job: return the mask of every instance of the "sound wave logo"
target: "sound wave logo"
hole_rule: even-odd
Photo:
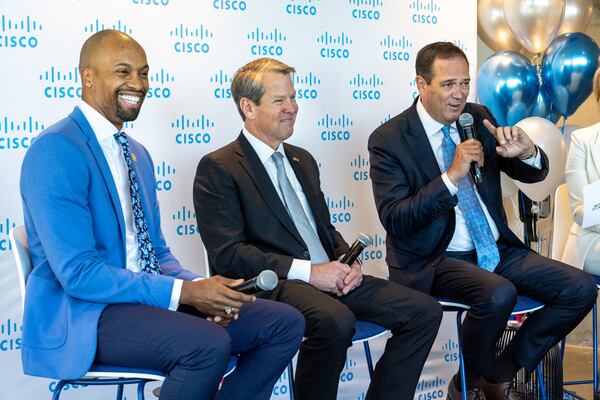
[[[301,76],[297,74],[293,74],[293,81],[295,85],[300,85],[313,86],[321,83],[321,80],[318,78],[311,72],[306,75],[302,76]]]
[[[29,16],[21,19],[13,19],[3,14],[0,17],[0,27],[2,34],[0,37],[0,48],[34,48],[38,46],[38,35],[43,30],[43,26],[37,21]]]
[[[451,351],[458,350],[459,348],[459,346],[457,342],[450,339],[448,339],[442,346],[442,350],[445,351]]]
[[[363,156],[359,154],[351,161],[350,162],[350,166],[354,167],[358,167],[360,168],[369,166],[369,160],[367,159]]]
[[[430,380],[420,380],[417,385],[417,391],[426,391],[437,388],[444,387],[447,385],[446,381],[438,376],[434,379]]]
[[[163,161],[155,167],[156,175],[156,183],[158,191],[170,191],[173,187],[173,183],[171,179],[176,173],[176,169],[169,164],[165,161]]]
[[[436,12],[441,10],[441,9],[435,0],[424,1],[422,0],[413,0],[415,1],[411,2],[409,8],[415,11],[427,11],[431,13]]]
[[[49,99],[68,99],[81,98],[82,90],[80,84],[80,80],[78,68],[74,67],[66,71],[62,71],[52,66],[50,68],[40,74],[39,75],[39,80],[48,84],[43,89],[43,96]]]
[[[353,122],[347,115],[343,114],[336,118],[333,117],[326,113],[323,118],[317,122],[317,126],[327,128],[331,127],[338,128],[338,127],[343,128],[353,126]]]
[[[354,208],[355,204],[355,203],[346,196],[344,195],[341,199],[337,200],[332,199],[334,198],[326,197],[326,201],[327,205],[330,210],[346,210]]]
[[[182,236],[190,236],[198,234],[198,227],[196,223],[196,214],[189,207],[183,206],[172,214],[172,220],[180,223],[176,227],[176,231],[177,235]]]
[[[321,81],[313,72],[309,72],[309,73],[305,75],[293,74],[292,79],[295,86],[297,99],[300,100],[315,100],[318,96],[318,92],[317,85],[320,85]]]
[[[170,35],[174,40],[173,50],[177,53],[205,54],[210,51],[210,47],[208,40],[213,38],[214,34],[202,24],[198,26],[187,27],[180,23],[178,26],[170,30]]]
[[[457,46],[458,47],[465,52],[467,52],[468,48],[464,42],[460,40],[456,39],[451,40],[445,39],[443,40],[449,42],[450,42]]]
[[[165,84],[170,83],[175,81],[175,77],[162,68],[160,70],[153,74],[149,75],[149,82],[152,83],[161,84]]]
[[[250,32],[246,36],[250,43],[250,47],[249,49],[251,54],[257,56],[281,56],[284,52],[283,44],[287,41],[287,36],[277,28],[270,31],[266,31],[258,27]]]
[[[16,227],[16,224],[7,217],[4,221],[0,223],[0,252],[12,250],[12,246],[9,240],[9,233],[12,228]]]
[[[159,70],[149,75],[149,81],[150,87],[147,93],[147,98],[152,99],[166,99],[170,98],[171,94],[171,84],[175,81],[175,77],[165,69],[161,68]]]
[[[4,136],[0,136],[0,150],[6,150],[27,149],[34,140],[39,132],[45,129],[45,125],[31,116],[19,121],[10,119],[9,117],[5,116],[0,118],[0,132],[4,132]]]
[[[365,7],[378,8],[383,6],[383,1],[381,0],[348,0],[351,5],[358,7]]]
[[[349,164],[351,168],[352,175],[355,181],[360,182],[364,182],[369,180],[369,170],[368,172],[369,162],[363,155],[359,154],[351,160]]]
[[[410,54],[407,50],[412,48],[413,44],[411,40],[404,36],[399,37],[395,38],[388,34],[385,38],[380,41],[380,46],[383,50],[382,54],[382,58],[387,61],[401,61],[405,62],[410,60]]]
[[[228,74],[221,69],[217,73],[213,74],[210,78],[210,83],[214,85],[214,90],[213,88],[212,94],[215,99],[224,100],[231,98],[231,92],[230,85],[234,78]]]
[[[324,114],[326,115],[317,121],[317,126],[323,129],[321,132],[321,140],[326,141],[349,141],[351,136],[350,127],[353,126],[353,122],[347,115],[343,114],[336,118],[333,117],[328,114]]]
[[[156,166],[156,175],[159,177],[165,177],[176,174],[176,169],[164,161],[162,161],[162,163]]]
[[[355,76],[349,81],[350,87],[353,88],[352,97],[354,100],[369,101],[379,100],[381,97],[381,92],[378,88],[383,86],[383,82],[376,74],[372,74],[368,76],[364,76],[359,73]]]
[[[10,319],[8,319],[0,325],[0,333],[4,338],[0,340],[0,351],[6,351],[19,350],[21,347],[21,339],[22,325],[17,323]],[[19,337],[15,337],[16,334]]]
[[[374,234],[373,237],[372,246],[375,247],[385,247],[386,243],[385,237],[378,234]]]
[[[353,43],[352,39],[345,33],[343,32],[337,35],[332,34],[326,31],[317,38],[317,43],[322,44],[326,46],[329,45],[336,45],[345,46]]]
[[[113,24],[100,22],[97,18],[94,21],[84,27],[84,32],[89,33],[95,33],[101,30],[108,29],[112,29],[120,31],[128,34],[132,34],[132,30],[127,24],[120,20]]]
[[[391,119],[391,115],[389,112],[380,122],[381,126],[382,125],[387,122]]]
[[[354,42],[345,32],[338,34],[332,34],[326,31],[316,38],[317,43],[323,46],[320,50],[320,55],[324,58],[341,59],[345,59],[349,58],[350,54],[349,46]]]
[[[180,117],[171,123],[171,127],[176,131],[175,140],[177,144],[208,144],[211,140],[212,136],[210,131],[215,125],[214,121],[203,114],[196,118],[189,118],[182,114]]]

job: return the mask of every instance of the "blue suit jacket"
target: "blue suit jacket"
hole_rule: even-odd
[[[112,303],[135,303],[168,309],[175,277],[189,280],[198,276],[182,268],[167,246],[162,234],[152,161],[147,151],[141,144],[130,138],[130,147],[137,160],[135,164],[143,206],[151,239],[163,273],[159,275],[132,272],[126,269],[125,226],[118,195],[108,164],[94,133],[81,111],[77,107],[69,116],[42,132],[27,152],[23,162],[20,184],[26,229],[32,258],[33,270],[27,282],[23,327],[22,360],[25,373],[59,379],[76,378],[85,374],[95,358],[98,319],[105,306]]]

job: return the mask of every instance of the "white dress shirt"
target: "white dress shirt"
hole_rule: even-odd
[[[286,156],[282,144],[275,150],[254,136],[244,128],[243,134],[257,154],[265,168],[281,200],[285,204],[279,185],[277,177],[277,168],[272,156],[274,152],[280,152],[283,156],[283,162],[286,174],[301,204],[313,230],[317,232],[315,220],[311,209],[301,185],[296,176]],[[287,279],[298,279],[308,283],[310,278],[311,266],[311,260],[294,259],[287,276]]]
[[[134,272],[141,273],[141,269],[138,264],[139,255],[140,256],[136,233],[134,226],[127,165],[120,145],[113,135],[118,132],[117,128],[101,114],[82,100],[78,107],[84,115],[91,127],[99,143],[110,169],[118,194],[126,228],[125,236],[126,254],[126,268]],[[169,309],[176,310],[179,304],[179,300],[183,281],[179,279],[175,279]]]
[[[446,169],[444,164],[442,147],[443,135],[442,129],[444,125],[431,117],[426,110],[419,99],[416,108],[439,167],[441,172],[443,170],[442,179],[453,196],[458,192],[458,189],[447,176]],[[454,207],[456,218],[455,231],[446,251],[470,251],[475,249],[474,243],[461,210],[458,205]],[[483,210],[495,240],[499,239],[499,232],[497,227],[490,215],[477,190],[477,186],[473,186],[478,200]],[[522,161],[537,168],[541,168],[541,156],[539,150],[536,156]],[[450,124],[450,134],[452,139],[456,144],[460,144],[460,137],[458,132],[456,123]]]

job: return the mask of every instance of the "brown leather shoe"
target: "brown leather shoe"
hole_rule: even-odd
[[[512,381],[499,383],[496,384],[485,381],[483,378],[482,388],[485,394],[487,400],[525,400],[524,396],[516,391]]]
[[[455,379],[451,379],[448,388],[446,400],[462,400],[462,392],[460,391],[455,383]],[[467,400],[487,400],[483,392],[480,388],[467,389]]]

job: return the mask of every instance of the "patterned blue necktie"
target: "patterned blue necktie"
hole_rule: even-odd
[[[149,235],[139,191],[136,173],[133,165],[133,161],[128,141],[126,136],[123,132],[119,132],[113,135],[117,141],[121,146],[128,170],[129,184],[133,215],[133,219],[140,255],[138,260],[138,264],[142,272],[146,272],[154,274],[160,274],[161,270],[153,248],[153,246]]]
[[[480,267],[489,271],[494,271],[500,259],[497,245],[486,217],[468,175],[458,181],[458,205],[463,214],[468,230],[474,243],[477,255],[478,264]],[[450,125],[444,125],[442,129],[443,135],[442,148],[444,163],[446,170],[451,166],[456,148],[456,145],[450,135]]]

